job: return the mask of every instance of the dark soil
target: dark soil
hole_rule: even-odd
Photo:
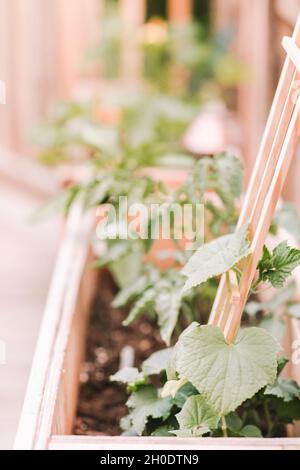
[[[110,382],[109,377],[118,371],[120,362],[120,353],[125,346],[130,345],[135,349],[135,362],[133,366],[137,367],[154,352],[165,347],[161,340],[156,326],[145,318],[138,320],[130,327],[123,327],[122,322],[127,316],[127,311],[111,308],[111,302],[117,290],[109,272],[101,273],[101,282],[93,305],[87,333],[86,355],[85,361],[82,365],[80,377],[80,393],[76,421],[75,419],[74,433],[80,435],[120,435],[119,421],[127,412],[126,405],[127,395],[125,385]]]

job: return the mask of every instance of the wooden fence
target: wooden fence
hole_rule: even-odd
[[[105,0],[0,0],[0,80],[5,81],[7,92],[7,104],[0,107],[0,146],[27,156],[31,154],[28,136],[30,129],[44,117],[50,105],[58,99],[67,97],[80,76],[80,59],[88,47],[94,43],[100,23],[101,12],[104,6]],[[120,14],[133,28],[144,22],[146,11],[146,0],[119,0]],[[187,21],[191,18],[192,0],[168,0],[168,11],[170,19],[174,21]],[[141,65],[139,56],[135,51],[135,45],[126,43],[123,48],[124,78],[136,75]]]
[[[281,45],[282,36],[291,34],[300,10],[300,0],[214,0],[214,17],[216,29],[222,29],[230,24],[236,32],[233,48],[237,55],[246,65],[249,71],[249,78],[238,89],[238,115],[242,130],[243,140],[243,151],[247,173],[247,180],[251,173],[266,120],[267,115],[284,58],[284,54]],[[294,163],[290,173],[294,174]],[[290,184],[290,178],[288,178],[288,187]]]
[[[0,145],[23,154],[31,154],[28,142],[28,132],[46,113],[51,103],[60,98],[67,97],[80,76],[80,59],[88,46],[93,43],[99,29],[101,12],[106,0],[0,0],[0,80],[5,80],[7,88],[7,105],[0,107]],[[279,38],[284,34],[289,34],[297,16],[300,6],[300,0],[219,0],[211,0],[215,7],[213,16],[217,30],[232,23],[236,33],[235,50],[239,57],[249,66],[250,79],[238,88],[238,112],[243,132],[243,151],[249,175],[256,154],[277,78],[276,72],[280,70],[282,58]],[[146,13],[146,0],[119,0],[121,16],[133,27],[138,27],[144,20]],[[141,68],[141,61],[136,46],[128,42],[124,44],[122,56],[124,79],[139,75]],[[167,0],[168,16],[171,21],[190,21],[192,16],[193,0]]]
[[[0,0],[0,79],[5,81],[7,92],[7,104],[0,107],[0,142],[2,146],[14,151],[26,153],[28,149],[28,132],[34,123],[38,122],[45,114],[50,104],[57,99],[67,96],[78,76],[79,66],[78,61],[83,52],[93,39],[97,26],[102,0]]]

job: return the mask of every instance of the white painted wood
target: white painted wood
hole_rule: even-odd
[[[35,349],[40,323],[59,243],[59,236],[60,218],[53,218],[41,221],[36,225],[29,220],[39,208],[42,202],[31,195],[10,187],[0,176],[0,216],[1,220],[0,241],[0,340],[5,342],[6,364],[0,364],[0,449],[5,450],[12,448],[21,412]]]
[[[39,199],[48,199],[55,196],[60,188],[56,176],[48,169],[43,167],[33,160],[27,159],[0,147],[0,175],[2,182],[8,184],[17,189],[32,195]]]
[[[67,343],[81,276],[85,265],[93,216],[91,213],[83,216],[81,206],[77,204],[72,210],[65,229],[65,236],[59,254],[53,276],[32,368],[19,427],[15,443],[15,449],[23,449],[46,448],[50,437],[57,392],[64,359],[64,353]]]
[[[282,45],[291,61],[292,61],[298,71],[300,71],[300,51],[299,49],[292,38],[288,37],[284,37],[282,41]]]
[[[49,445],[49,450],[300,450],[300,439],[291,438],[275,439],[247,438],[174,438],[162,437],[164,438],[146,437],[139,438],[131,437],[115,437],[63,436],[53,436]]]

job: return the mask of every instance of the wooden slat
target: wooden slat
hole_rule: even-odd
[[[121,75],[124,82],[131,85],[135,85],[141,82],[143,74],[143,60],[142,53],[138,37],[138,33],[139,29],[145,20],[146,10],[146,4],[145,0],[119,0],[120,16],[122,21],[123,31],[121,61]]]
[[[0,0],[0,80],[5,81],[7,94],[7,100],[6,105],[0,105],[0,138],[1,146],[12,147],[13,123],[13,114],[15,103],[15,97],[13,93],[12,71],[13,63],[13,58],[9,56],[9,49],[7,46],[7,38],[11,29],[12,15],[11,9],[6,8],[7,0]]]
[[[280,156],[274,179],[270,187],[260,219],[254,234],[253,240],[251,244],[252,255],[248,258],[243,267],[242,272],[243,272],[239,288],[241,296],[238,304],[234,306],[224,332],[230,342],[234,338],[240,325],[241,316],[246,303],[249,291],[256,271],[257,265],[261,256],[263,245],[270,227],[273,215],[277,205],[290,164],[293,153],[291,152],[295,147],[298,135],[297,129],[297,137],[293,125],[299,119],[300,107],[300,102],[299,100],[287,135],[287,139]]]
[[[243,141],[242,151],[244,156],[246,176],[248,181],[259,145],[267,117],[268,111],[272,96],[271,57],[270,40],[271,42],[270,30],[271,26],[270,13],[270,0],[253,0],[251,1],[238,1],[238,10],[234,25],[237,29],[236,47],[238,56],[248,69],[249,73],[248,79],[241,83],[238,87],[238,115],[242,129]]]
[[[77,205],[73,209],[67,223],[65,237],[60,250],[48,296],[43,320],[36,349],[23,409],[15,443],[15,449],[46,449],[51,433],[58,389],[70,332],[72,319],[75,313],[75,308],[80,282],[85,264],[93,218],[93,214],[87,214],[83,216],[81,207]]]
[[[300,0],[275,0],[274,3],[274,9],[276,13],[281,19],[282,20],[286,22],[290,25],[293,26],[297,18],[299,12],[300,6]]]
[[[49,445],[49,450],[160,450],[237,450],[300,450],[300,439],[291,438],[273,439],[249,438],[207,438],[203,439],[195,438],[170,438],[166,437],[162,438],[148,437],[117,437],[71,436],[53,436]]]
[[[213,0],[212,5],[212,18],[214,27],[218,32],[232,28],[236,24],[236,20],[238,16],[239,6],[240,3],[239,0],[227,0],[224,3],[224,0]]]
[[[300,69],[300,52],[293,39],[289,37],[284,37],[282,43],[283,47],[298,71],[299,73]]]
[[[1,145],[20,154],[32,155],[33,151],[29,144],[30,140],[28,134],[35,125],[43,119],[53,101],[67,97],[72,92],[70,88],[80,76],[80,64],[83,53],[88,46],[98,26],[98,10],[101,0],[0,0],[0,80],[5,80],[7,87],[7,104],[0,108],[0,139]]]
[[[70,311],[74,311],[73,318],[71,318],[71,325],[65,323],[60,325],[60,329],[67,332],[68,338],[66,347],[62,336],[61,342],[63,349],[64,359],[60,377],[59,384],[55,399],[55,410],[53,416],[53,421],[51,427],[51,434],[71,434],[73,430],[74,420],[76,413],[78,396],[80,383],[79,378],[81,366],[84,357],[86,341],[86,331],[92,302],[97,285],[96,281],[97,275],[90,267],[93,259],[91,253],[87,259],[84,271],[82,275],[78,292],[74,297],[74,292],[69,291],[72,296]]]
[[[188,23],[192,18],[192,7],[193,1],[191,0],[168,0],[168,18],[170,22],[175,23]]]
[[[247,223],[249,227],[249,234],[252,254],[244,263],[241,281],[239,286],[240,300],[234,304],[229,302],[230,293],[226,283],[226,275],[222,278],[213,307],[209,323],[219,325],[223,330],[228,342],[233,340],[239,327],[242,314],[261,253],[264,242],[270,226],[272,217],[279,199],[295,148],[299,133],[299,123],[300,100],[295,105],[294,94],[294,84],[298,75],[293,61],[297,60],[297,52],[293,44],[298,46],[300,42],[300,14],[299,16],[292,42],[292,48],[289,40],[284,40],[293,55],[293,60],[288,55],[281,76],[260,149],[238,223],[238,228]]]
[[[59,39],[57,59],[59,60],[60,80],[60,85],[63,96],[70,96],[74,87],[82,73],[82,68],[81,66],[85,52],[89,47],[93,46],[97,37],[97,30],[100,26],[100,22],[99,13],[102,12],[104,0],[56,0],[57,4],[57,8],[56,15],[58,23],[58,27]]]

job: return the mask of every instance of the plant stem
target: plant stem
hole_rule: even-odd
[[[223,435],[226,439],[228,437],[227,428],[226,420],[224,416],[223,415],[221,419],[222,421],[222,429]]]
[[[261,282],[259,278],[251,285],[251,290],[253,293],[258,286],[259,286],[260,282]]]
[[[267,402],[265,400],[264,405],[264,411],[266,419],[267,425],[267,436],[265,437],[271,437],[272,435],[273,425],[272,420],[269,409]]]
[[[192,322],[196,320],[193,314],[193,312],[191,308],[184,303],[182,305],[182,309],[188,323],[189,324],[194,323]]]
[[[229,271],[227,271],[226,274],[226,285],[228,290],[230,290],[230,282]]]

